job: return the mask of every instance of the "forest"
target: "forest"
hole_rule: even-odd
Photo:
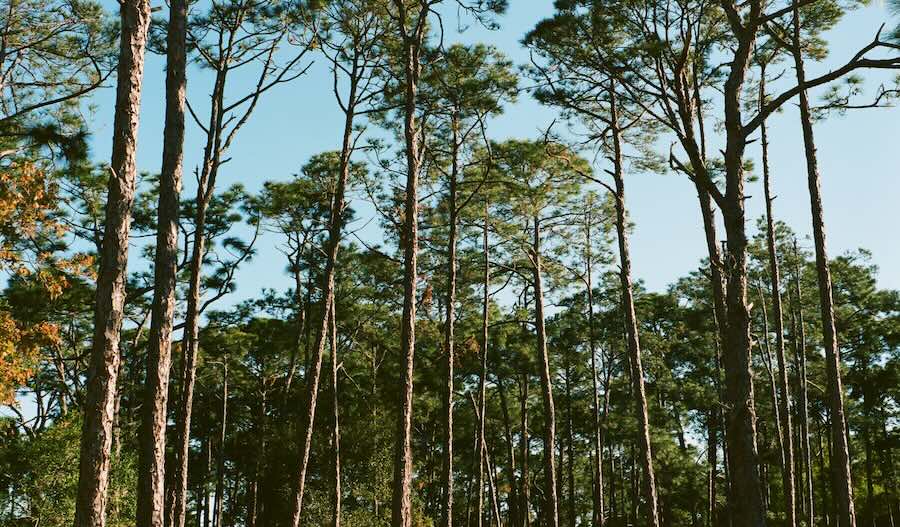
[[[898,129],[846,123],[839,140],[816,132],[859,115],[891,115],[900,94],[900,3],[835,0],[0,0],[0,527],[278,527],[321,526],[462,527],[893,527],[900,524],[900,293],[890,249],[828,244],[828,235],[854,216],[877,218],[865,228],[887,248],[897,242]],[[675,218],[655,200],[677,200],[691,213]],[[856,139],[887,145],[871,155],[849,146]],[[832,186],[862,188],[864,202]],[[895,205],[873,217],[877,196]],[[777,199],[790,180],[803,192]],[[650,194],[654,184],[685,191]],[[290,106],[299,120],[278,119]]]

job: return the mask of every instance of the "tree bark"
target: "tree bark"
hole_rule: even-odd
[[[486,388],[488,345],[489,303],[490,297],[489,293],[490,275],[488,225],[488,207],[485,203],[483,237],[483,281],[482,330],[482,345],[478,392],[478,425],[477,429],[478,439],[478,468],[476,472],[476,514],[477,518],[476,525],[481,527],[483,515],[483,499],[485,456],[487,452],[487,447],[485,439],[486,399]]]
[[[585,261],[586,265],[585,274],[588,327],[588,345],[591,358],[592,392],[593,442],[593,456],[592,523],[593,527],[603,527],[605,519],[604,513],[602,436],[600,416],[599,383],[596,352],[595,331],[595,324],[593,308],[592,267],[592,244],[591,240],[592,220],[591,210],[589,208],[585,215]]]
[[[118,369],[120,360],[119,343],[124,305],[132,206],[135,192],[137,139],[145,49],[150,18],[150,8],[148,0],[126,0],[120,4],[121,35],[112,150],[105,219],[105,228],[96,289],[93,340],[85,399],[79,467],[79,478],[74,523],[75,527],[104,527],[105,518]]]
[[[302,426],[304,442],[300,458],[294,502],[291,518],[291,526],[298,527],[301,522],[305,492],[305,483],[311,449],[320,379],[325,348],[329,333],[330,321],[329,317],[334,305],[336,264],[343,226],[343,213],[346,206],[346,188],[351,168],[351,156],[353,148],[353,127],[355,115],[357,80],[355,75],[351,73],[351,84],[346,111],[339,171],[332,200],[329,223],[329,235],[326,247],[326,261],[324,273],[322,319],[316,331],[315,350],[312,367],[307,376],[307,413]]]
[[[544,522],[547,527],[559,527],[555,452],[556,438],[555,409],[552,391],[552,380],[547,345],[545,323],[541,258],[541,220],[536,216],[533,220],[533,242],[531,250],[531,254],[533,269],[533,283],[535,308],[536,340],[538,355],[540,362],[540,375],[544,413],[544,479],[545,491],[543,511]]]
[[[446,381],[444,407],[444,451],[443,468],[444,474],[442,514],[442,526],[452,527],[453,519],[453,489],[454,485],[453,462],[453,410],[455,347],[454,333],[455,329],[455,314],[457,278],[457,234],[458,226],[457,189],[459,169],[459,148],[457,136],[459,123],[455,113],[451,125],[452,143],[451,170],[449,184],[448,202],[449,212],[448,259],[447,298],[446,302],[444,344],[446,355]]]
[[[805,87],[805,72],[801,46],[799,9],[797,0],[793,0],[794,11],[792,52],[798,84],[801,88],[799,95],[801,123],[803,134],[812,217],[813,234],[819,291],[823,339],[825,354],[829,404],[831,412],[831,434],[834,447],[834,457],[831,463],[833,474],[840,527],[856,527],[856,518],[853,494],[850,456],[843,397],[840,350],[837,339],[830,267],[828,259],[820,176],[818,166],[810,105]]]
[[[729,22],[737,40],[724,89],[724,103],[726,142],[724,159],[726,187],[720,203],[727,237],[727,255],[725,259],[726,291],[726,338],[723,342],[723,359],[725,374],[725,404],[728,409],[726,433],[729,471],[731,480],[729,500],[731,517],[736,527],[763,527],[766,523],[759,476],[759,462],[756,441],[755,407],[751,365],[750,313],[747,290],[747,248],[743,159],[746,146],[746,137],[742,120],[742,93],[750,57],[755,46],[756,36],[755,27],[745,27],[739,22],[740,16],[733,11],[728,11]],[[754,21],[761,7],[757,1],[751,5],[750,19]]]
[[[394,0],[402,39],[404,66],[403,82],[404,88],[404,134],[407,169],[406,180],[405,213],[401,236],[404,253],[404,296],[401,326],[402,386],[399,404],[400,411],[395,449],[392,507],[392,527],[411,527],[412,511],[411,483],[413,467],[411,444],[412,427],[413,383],[415,345],[418,233],[418,182],[421,159],[416,112],[417,104],[418,82],[421,70],[420,56],[430,4],[423,4],[422,9],[416,13],[414,26],[410,30],[408,9],[403,0]]]
[[[768,139],[766,123],[764,119],[761,125],[761,141],[765,199],[766,203],[766,231],[769,265],[769,273],[776,340],[775,352],[779,369],[778,382],[780,397],[780,417],[781,435],[783,439],[782,450],[784,465],[782,472],[787,525],[791,527],[797,525],[796,498],[794,467],[793,425],[790,409],[790,390],[785,352],[784,331],[784,318],[781,294],[781,278],[775,240],[775,231],[769,162],[768,155]],[[761,68],[760,91],[760,106],[766,103],[765,77],[765,66]]]
[[[332,447],[334,470],[334,490],[332,516],[332,527],[340,527],[341,523],[342,497],[342,484],[340,448],[341,443],[340,428],[339,395],[338,389],[339,383],[338,375],[339,371],[336,314],[334,302],[332,302],[330,318],[330,326],[332,389],[333,420],[332,427]]]
[[[226,451],[227,429],[228,389],[228,371],[227,362],[222,362],[223,369],[222,402],[220,414],[220,431],[218,444],[217,463],[217,475],[215,491],[215,504],[214,527],[222,527],[223,523],[224,504],[225,480],[225,457]]]
[[[622,298],[625,317],[628,352],[630,358],[632,387],[635,399],[639,436],[640,462],[644,477],[642,479],[646,509],[645,516],[649,526],[659,527],[658,504],[652,453],[648,408],[641,357],[638,323],[635,310],[631,271],[631,264],[627,230],[628,226],[623,172],[621,142],[614,88],[610,88],[613,153],[615,191],[616,226],[620,261],[620,279],[622,290]]]
[[[803,316],[802,299],[802,292],[800,282],[801,271],[799,250],[797,248],[796,240],[794,240],[794,255],[795,263],[794,276],[795,312],[796,328],[794,332],[795,344],[795,359],[798,371],[799,399],[798,403],[800,424],[800,442],[805,474],[806,514],[808,527],[814,525],[815,515],[815,502],[811,446],[810,442],[808,389],[806,363],[806,347],[805,324]]]
[[[179,215],[179,202],[181,189],[185,123],[187,0],[171,0],[167,35],[166,107],[161,175],[159,181],[158,217],[154,271],[154,290],[150,330],[149,334],[144,412],[140,436],[141,446],[139,461],[136,523],[138,527],[163,527],[165,518],[165,473],[167,414],[173,322],[176,300]]]
[[[519,508],[521,517],[521,523],[522,527],[530,527],[531,523],[530,498],[529,464],[530,450],[530,442],[528,418],[528,394],[529,382],[527,371],[522,373],[522,390],[520,408],[521,425],[520,434],[520,454],[522,466],[520,498],[521,496],[521,504]]]

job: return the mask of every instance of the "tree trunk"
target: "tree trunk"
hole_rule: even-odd
[[[657,494],[653,464],[648,408],[641,357],[638,323],[635,311],[631,271],[631,264],[627,230],[628,226],[622,160],[621,141],[614,88],[610,88],[614,166],[616,222],[620,261],[620,279],[622,290],[622,298],[625,317],[628,351],[631,367],[631,378],[639,428],[638,442],[640,451],[640,462],[643,473],[643,492],[646,503],[645,515],[648,525],[655,527],[659,526]]]
[[[476,473],[476,526],[481,527],[483,515],[483,499],[485,456],[487,452],[485,437],[486,401],[486,388],[488,345],[489,303],[490,295],[489,287],[490,279],[488,224],[488,207],[485,203],[483,237],[483,284],[482,327],[482,344],[478,391],[478,409],[477,446],[478,450],[477,457],[478,467]]]
[[[290,525],[297,527],[301,522],[305,492],[305,485],[314,428],[320,379],[325,348],[331,324],[330,315],[334,305],[336,265],[343,225],[343,215],[346,205],[346,188],[351,168],[351,157],[353,146],[353,126],[355,115],[357,84],[356,76],[351,76],[351,84],[346,111],[339,171],[331,204],[329,224],[329,234],[326,249],[326,261],[324,273],[322,319],[316,330],[315,353],[312,366],[307,375],[307,412],[302,426],[304,442],[300,458],[295,496]]]
[[[831,433],[834,446],[834,457],[831,462],[836,494],[835,499],[839,512],[839,527],[856,527],[856,521],[853,494],[850,456],[843,397],[840,350],[837,341],[831,273],[828,260],[820,175],[818,168],[810,105],[805,87],[805,73],[801,47],[799,6],[794,0],[793,43],[792,51],[798,84],[802,88],[799,93],[800,111],[810,197],[821,314],[828,386],[828,396],[831,413]]]
[[[726,187],[720,203],[727,237],[727,255],[725,259],[726,291],[726,338],[723,342],[723,359],[725,374],[725,404],[728,409],[726,435],[730,479],[730,512],[735,527],[763,527],[766,522],[759,477],[759,462],[756,441],[754,394],[751,367],[750,311],[747,296],[747,248],[743,160],[746,144],[746,137],[742,120],[742,92],[751,53],[755,45],[756,34],[754,28],[745,28],[732,20],[731,25],[738,39],[724,87],[724,100],[726,143],[724,158]]]
[[[558,527],[558,504],[555,453],[556,437],[555,410],[552,389],[552,380],[547,345],[544,314],[543,287],[541,261],[541,225],[540,218],[534,217],[533,222],[533,242],[531,253],[533,268],[533,286],[535,297],[535,322],[537,330],[537,348],[540,365],[540,375],[544,412],[544,477],[545,491],[543,511],[544,520],[546,527]]]
[[[332,447],[334,470],[334,489],[332,519],[331,527],[340,527],[341,523],[342,493],[342,480],[340,460],[340,451],[341,439],[340,434],[338,378],[339,371],[336,314],[335,304],[332,302],[330,318],[332,391],[333,419],[332,438]]]
[[[122,2],[120,10],[121,36],[111,162],[105,218],[105,228],[96,289],[93,340],[84,410],[74,525],[78,527],[104,527],[105,518],[118,368],[120,359],[119,344],[124,304],[132,205],[134,200],[136,173],[136,153],[145,48],[150,17],[150,8],[148,0],[127,0]]]
[[[781,294],[781,279],[775,240],[775,231],[770,173],[768,158],[768,140],[766,123],[764,119],[761,125],[761,140],[765,198],[766,204],[767,239],[771,292],[776,339],[775,352],[779,369],[778,382],[780,397],[780,423],[783,441],[782,449],[784,466],[782,471],[787,524],[792,527],[797,524],[796,499],[794,466],[793,424],[790,409],[790,389],[785,354],[784,331],[784,318]],[[760,93],[760,106],[766,102],[765,80],[765,66],[761,70]]]
[[[167,37],[166,104],[162,165],[159,184],[158,218],[154,272],[154,291],[148,347],[146,386],[142,430],[139,436],[141,443],[138,476],[137,511],[136,522],[138,527],[163,527],[165,518],[165,473],[167,413],[173,321],[176,301],[175,297],[178,253],[179,201],[181,188],[185,122],[187,0],[171,0]]]
[[[418,181],[421,159],[417,120],[416,116],[418,83],[421,70],[420,53],[429,8],[425,7],[416,14],[416,21],[413,33],[409,34],[407,8],[402,0],[395,0],[404,49],[404,131],[407,171],[404,221],[400,240],[404,250],[404,296],[401,326],[402,386],[399,404],[400,413],[395,453],[392,507],[392,527],[411,527],[412,511],[411,483],[413,467],[411,444],[412,426],[413,380],[415,345],[418,233]]]
[[[593,501],[592,518],[592,527],[604,527],[603,476],[602,434],[600,416],[599,385],[596,351],[594,314],[593,309],[592,268],[592,247],[591,236],[592,222],[591,209],[585,213],[585,260],[586,264],[585,275],[588,327],[588,338],[589,352],[591,357],[592,393],[593,441],[593,482],[592,497]]]
[[[455,114],[451,124],[452,142],[451,171],[450,176],[448,202],[449,212],[448,259],[447,298],[446,302],[444,344],[446,355],[446,381],[444,407],[444,452],[443,467],[444,475],[442,514],[442,526],[452,527],[453,505],[453,404],[455,349],[454,337],[457,270],[457,232],[458,228],[457,191],[459,168],[459,148],[457,136],[459,123]]]
[[[520,407],[521,424],[520,437],[520,454],[522,466],[520,498],[521,496],[521,504],[519,508],[522,522],[521,523],[522,527],[530,527],[531,523],[530,498],[529,464],[530,450],[530,443],[527,405],[529,381],[527,371],[522,373],[522,391]]]
[[[795,265],[793,281],[796,306],[794,315],[796,328],[794,332],[795,344],[794,351],[798,372],[799,400],[796,404],[799,408],[800,430],[800,446],[803,458],[803,465],[805,473],[806,515],[808,527],[815,524],[815,502],[811,446],[810,443],[808,391],[806,363],[806,341],[802,302],[802,292],[800,283],[801,271],[799,250],[794,239],[794,252]]]
[[[226,445],[228,389],[228,375],[227,362],[223,362],[223,386],[221,395],[222,399],[222,403],[220,415],[220,434],[218,443],[217,464],[217,475],[214,500],[215,504],[214,527],[222,527],[223,523],[222,517],[224,512],[223,505],[224,505],[225,461]]]
[[[213,90],[209,123],[203,163],[196,195],[197,208],[194,219],[194,231],[191,260],[189,267],[189,287],[186,310],[184,334],[182,339],[181,394],[176,422],[176,438],[169,518],[167,524],[171,527],[184,527],[185,523],[190,437],[197,355],[199,348],[199,331],[201,303],[201,284],[203,259],[206,251],[206,226],[208,206],[213,194],[221,155],[221,134],[224,121],[223,101],[228,69],[222,67],[217,71]]]

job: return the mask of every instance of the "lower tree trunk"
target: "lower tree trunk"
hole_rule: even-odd
[[[339,374],[336,310],[335,303],[332,302],[330,318],[330,326],[332,389],[332,407],[333,411],[332,434],[332,448],[334,471],[334,489],[331,527],[340,527],[341,523],[342,496],[341,463],[340,449],[341,445],[339,411],[338,372]]]

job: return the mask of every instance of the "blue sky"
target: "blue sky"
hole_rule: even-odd
[[[831,256],[861,247],[871,250],[880,271],[879,280],[882,287],[900,288],[900,249],[894,229],[900,226],[900,109],[859,110],[815,125]],[[339,148],[342,120],[331,92],[331,78],[322,59],[318,57],[306,76],[266,94],[248,124],[241,131],[230,152],[231,161],[220,170],[220,189],[238,181],[254,191],[266,180],[286,180],[314,154]],[[628,179],[628,203],[635,226],[632,242],[634,274],[652,290],[660,290],[695,268],[706,253],[694,187],[683,177],[672,173],[660,175],[636,174]],[[805,236],[810,232],[809,204],[801,135],[796,106],[792,103],[769,123],[776,216]],[[513,0],[498,32],[473,27],[463,34],[446,34],[446,43],[479,41],[493,44],[521,65],[529,58],[518,42],[535,23],[552,13],[551,0]],[[164,57],[149,55],[146,66],[139,137],[138,166],[141,172],[158,172],[161,158],[164,105]],[[810,76],[826,71],[872,39],[879,25],[889,19],[888,9],[877,3],[851,13],[829,36],[833,56],[822,64],[810,65]],[[255,296],[264,287],[286,290],[292,284],[284,272],[284,259],[275,246],[277,239],[270,235],[262,238],[258,257],[237,275],[238,290],[224,302],[230,303]],[[537,137],[556,115],[525,94],[490,124],[489,135],[495,139]],[[94,159],[105,162],[109,159],[114,99],[114,89],[106,89],[94,97],[95,110],[90,119]],[[193,172],[202,156],[201,136],[195,124],[188,122],[185,162],[185,192],[194,195]],[[200,108],[211,87],[208,75],[190,71],[187,96]],[[748,215],[752,225],[764,210],[760,183],[753,183],[748,191]],[[370,208],[356,200],[362,224],[368,219]],[[750,157],[758,156],[758,142],[748,148]],[[111,11],[116,3],[103,0]],[[444,27],[451,29],[457,25],[449,21]]]

